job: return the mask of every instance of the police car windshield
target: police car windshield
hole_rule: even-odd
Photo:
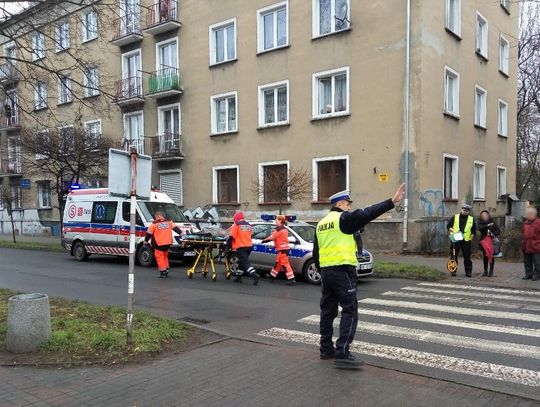
[[[315,237],[315,233],[316,229],[314,226],[306,225],[290,225],[289,223],[289,227],[295,232],[305,241],[309,243],[314,243]]]
[[[140,207],[142,211],[145,218],[149,221],[154,221],[154,214],[158,211],[163,213],[166,219],[169,219],[176,223],[187,223],[189,222],[182,212],[178,206],[172,203],[154,202],[140,202]]]

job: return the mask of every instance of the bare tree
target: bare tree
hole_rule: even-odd
[[[251,190],[257,197],[260,203],[267,204],[278,205],[279,210],[279,214],[282,214],[283,206],[292,201],[304,199],[311,193],[313,186],[313,180],[310,174],[305,169],[295,169],[289,170],[286,165],[278,166],[270,166],[263,169],[262,180],[253,180]]]
[[[0,199],[10,218],[13,244],[17,242],[16,241],[15,226],[13,216],[13,210],[15,209],[15,205],[16,197],[13,196],[11,189],[0,186]]]

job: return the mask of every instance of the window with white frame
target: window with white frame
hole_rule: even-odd
[[[313,37],[321,36],[344,30],[350,28],[350,12],[349,8],[350,4],[350,0],[313,0]]]
[[[212,96],[211,99],[212,134],[218,134],[222,133],[235,132],[238,130],[237,119],[237,108],[238,102],[237,91],[225,94]]]
[[[312,113],[314,118],[324,117],[345,114],[349,114],[349,67],[345,67],[329,71],[313,74],[313,109]]]
[[[288,45],[288,1],[283,2],[266,7],[257,11],[258,17],[258,52],[260,53],[282,47]]]
[[[50,148],[50,138],[48,130],[44,130],[37,133],[36,137],[36,141],[39,147],[39,151],[36,154],[36,160],[41,160],[49,158],[51,153]]]
[[[477,10],[476,15],[476,52],[485,58],[489,57],[488,56],[488,22]]]
[[[477,85],[475,88],[475,125],[482,128],[486,128],[487,124],[487,91],[479,86]]]
[[[75,136],[74,127],[70,125],[71,126],[65,126],[58,129],[59,133],[59,151],[62,155],[67,156],[73,154],[75,151]]]
[[[177,70],[179,65],[178,60],[178,44],[176,39],[173,39],[156,44],[157,62],[156,69],[161,72],[162,75],[166,75],[177,74]]]
[[[268,162],[259,164],[259,203],[287,203],[289,200],[289,161],[279,161],[277,162]]]
[[[72,88],[71,79],[69,75],[61,75],[58,81],[58,104],[64,104],[72,102]]]
[[[446,67],[445,70],[444,95],[444,112],[455,116],[459,116],[459,102],[460,80],[459,74],[455,71],[448,67]]]
[[[485,200],[485,162],[475,161],[474,163],[473,186],[473,200]]]
[[[23,207],[23,196],[21,187],[18,185],[10,185],[11,199],[11,205],[12,209],[22,209]]]
[[[94,66],[95,67],[89,67],[84,69],[84,96],[89,97],[96,96],[100,94],[100,89],[99,72],[98,68]]]
[[[33,34],[32,39],[32,60],[35,61],[41,59],[45,57],[45,38],[44,34],[40,32],[37,32]]]
[[[98,37],[97,16],[96,10],[86,11],[83,15],[82,32],[82,42],[86,42],[94,39]]]
[[[458,157],[449,155],[443,155],[443,187],[444,199],[449,200],[458,200]]]
[[[500,37],[499,52],[499,71],[505,74],[506,75],[508,75],[509,71],[509,43],[507,39],[501,35]]]
[[[52,206],[51,181],[37,181],[38,191],[38,207],[41,209],[51,208]]]
[[[124,115],[124,135],[123,146],[127,151],[131,147],[136,147],[138,154],[144,154],[144,124],[143,119],[144,119],[142,110]]]
[[[508,104],[502,100],[498,100],[498,135],[500,136],[507,137],[508,135],[507,130],[508,132]]]
[[[236,204],[240,202],[239,191],[239,166],[235,165],[233,166],[213,167],[213,202],[216,204]]]
[[[55,27],[55,48],[56,52],[60,52],[65,50],[69,48],[70,46],[69,25],[69,21],[65,21],[58,23]]]
[[[209,27],[210,60],[211,65],[230,61],[236,59],[236,19],[231,19],[231,20],[213,25]]]
[[[313,175],[314,179],[313,200],[317,202],[325,202],[329,200],[329,197],[340,191],[345,190],[349,188],[349,156],[342,156],[340,157],[336,157],[318,158],[313,160]]]
[[[38,110],[43,109],[47,107],[47,87],[45,82],[39,81],[37,81],[35,86],[34,93],[34,104],[35,110]]]
[[[162,106],[158,108],[158,132],[160,135],[167,134],[171,134],[176,135],[180,134],[180,106],[181,105],[177,104],[172,105]]]
[[[84,123],[85,131],[85,145],[87,149],[92,150],[97,150],[100,145],[102,132],[101,125],[101,120],[95,120],[89,121]]]
[[[281,82],[267,85],[259,86],[259,126],[261,127],[288,123],[289,119],[289,107],[288,98],[289,100],[288,89],[289,85],[288,81]]]
[[[446,0],[446,6],[445,25],[447,29],[458,36],[461,36],[461,0]]]
[[[496,177],[497,185],[497,200],[502,200],[503,196],[507,194],[507,170],[505,167],[501,166],[497,166],[497,179]]]

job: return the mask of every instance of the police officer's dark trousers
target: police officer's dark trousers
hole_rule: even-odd
[[[321,340],[320,347],[321,354],[331,355],[335,352],[336,358],[346,358],[349,354],[349,347],[354,338],[358,322],[358,308],[356,289],[356,281],[357,279],[355,267],[349,266],[336,266],[332,267],[322,268],[322,295],[320,304],[321,308],[320,327]],[[332,339],[333,333],[333,323],[338,314],[338,304],[342,307],[341,319],[339,330],[339,337],[336,342],[335,351]]]
[[[460,250],[462,251],[463,255],[464,264],[465,272],[466,276],[471,276],[472,274],[473,264],[471,258],[471,241],[460,241],[455,243],[455,254],[456,258],[455,259],[457,262]]]

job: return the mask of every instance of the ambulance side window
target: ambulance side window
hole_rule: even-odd
[[[122,220],[128,223],[130,222],[130,202],[123,202],[122,205]],[[144,224],[137,210],[136,213],[136,225],[140,226],[144,226]]]
[[[115,222],[117,207],[117,202],[112,202],[94,202],[92,209],[91,223],[112,224]]]

